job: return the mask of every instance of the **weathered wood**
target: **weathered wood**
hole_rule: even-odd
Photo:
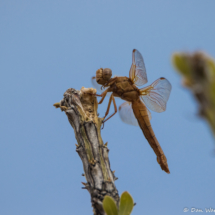
[[[96,90],[92,88],[83,88],[79,91],[71,88],[64,93],[64,98],[59,103],[53,104],[57,108],[61,108],[61,110],[65,112],[72,127],[73,127],[78,144],[76,146],[76,151],[79,155],[82,161],[85,174],[84,175],[86,179],[87,183],[81,183],[85,186],[83,188],[88,190],[91,196],[91,201],[93,209],[94,215],[105,215],[105,213],[102,206],[102,202],[105,195],[111,196],[115,201],[118,206],[119,202],[119,197],[118,192],[115,186],[114,182],[117,178],[115,177],[114,173],[110,168],[110,164],[108,156],[109,149],[107,148],[107,144],[104,144],[101,135],[100,131],[102,122],[103,119],[98,117],[97,110],[98,105],[96,96],[92,95],[96,93]]]

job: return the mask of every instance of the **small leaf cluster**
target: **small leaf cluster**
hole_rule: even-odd
[[[205,53],[201,52],[195,52],[192,54],[182,52],[180,53],[175,53],[172,58],[173,64],[177,71],[182,75],[183,79],[183,85],[188,88],[192,92],[199,104],[199,115],[206,119],[210,126],[215,137],[215,62],[210,56]]]
[[[130,215],[132,211],[134,204],[133,199],[130,194],[127,191],[123,192],[120,198],[119,210],[117,207],[115,202],[112,197],[106,195],[103,201],[103,207],[107,215]]]

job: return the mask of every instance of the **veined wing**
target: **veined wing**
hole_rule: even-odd
[[[140,89],[141,94],[141,98],[144,102],[147,107],[156,112],[162,112],[166,110],[166,105],[167,101],[168,101],[172,86],[168,80],[162,77],[159,79],[158,79],[149,86],[144,88]]]
[[[122,103],[119,107],[119,114],[121,119],[124,123],[136,126],[139,126],[138,122],[133,112],[132,106],[130,102],[126,102]],[[151,113],[147,110],[150,121],[151,119]]]
[[[133,83],[134,84],[138,86],[141,86],[148,82],[147,77],[145,66],[143,58],[141,54],[138,50],[134,49],[132,53],[132,64],[129,72],[129,76]]]

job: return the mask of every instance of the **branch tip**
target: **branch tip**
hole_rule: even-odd
[[[82,182],[81,182],[85,187],[89,184]]]
[[[61,111],[65,111],[68,110],[68,107],[64,106],[59,107],[61,108]]]
[[[60,107],[60,103],[59,102],[52,105],[56,108],[59,108]]]

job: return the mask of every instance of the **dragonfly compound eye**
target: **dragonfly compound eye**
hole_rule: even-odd
[[[112,75],[112,70],[108,68],[104,68],[104,69],[101,68],[97,70],[96,73],[96,79],[97,83],[103,85],[109,81]]]

